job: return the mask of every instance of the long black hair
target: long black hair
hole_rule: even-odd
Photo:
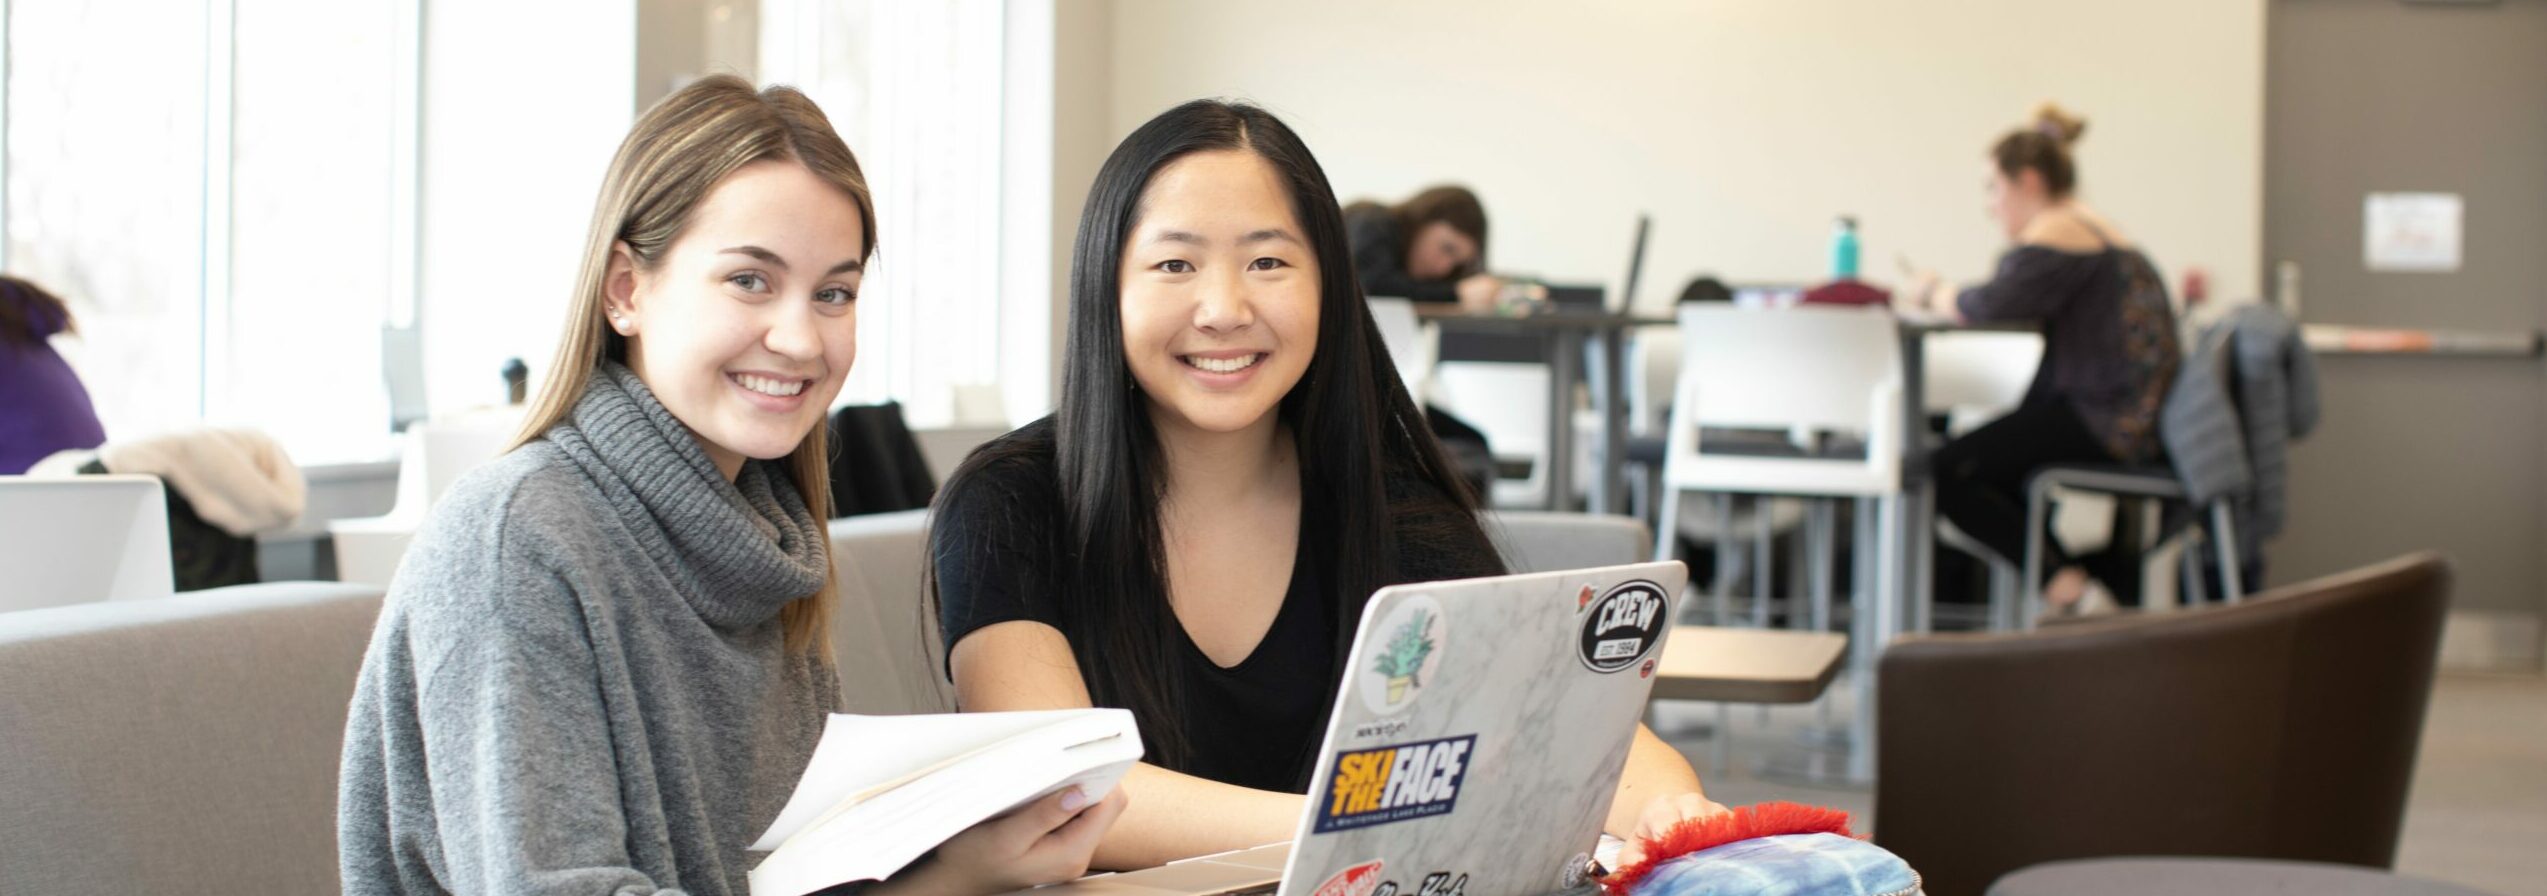
[[[1060,555],[1062,626],[1095,704],[1132,709],[1156,761],[1174,768],[1190,757],[1176,714],[1184,684],[1175,672],[1178,623],[1170,606],[1159,510],[1165,485],[1160,445],[1144,397],[1135,390],[1122,336],[1119,264],[1150,178],[1172,162],[1201,151],[1236,150],[1257,154],[1277,173],[1319,265],[1320,313],[1313,358],[1276,411],[1296,442],[1302,485],[1302,559],[1336,615],[1339,664],[1371,591],[1410,579],[1400,556],[1406,541],[1475,546],[1486,572],[1501,568],[1475,517],[1476,498],[1455,472],[1405,387],[1366,308],[1334,194],[1319,164],[1293,131],[1261,107],[1219,100],[1197,100],[1175,107],[1134,130],[1107,158],[1090,189],[1075,242],[1061,404],[1047,431],[1062,517],[1049,542]],[[949,480],[950,489],[976,469],[1040,450],[1033,439],[1011,438],[977,451]]]

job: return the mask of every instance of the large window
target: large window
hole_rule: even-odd
[[[138,27],[133,10],[118,2],[7,1],[5,186],[6,250],[0,269],[37,282],[71,302],[82,335],[60,345],[82,373],[111,438],[193,423],[201,412],[207,100],[202,88],[208,63],[204,4],[166,3]]]
[[[760,81],[798,85],[818,102],[862,160],[876,197],[882,252],[861,299],[861,353],[842,402],[902,401],[916,426],[1000,421],[1000,379],[1047,360],[1001,356],[1003,38],[1008,4],[793,0],[645,0],[636,9],[606,0],[528,4],[429,4],[422,0],[160,0],[145,13],[113,0],[0,0],[0,268],[43,284],[71,302],[81,333],[56,342],[86,381],[111,440],[200,425],[253,426],[279,438],[301,464],[375,460],[394,453],[382,345],[421,346],[422,368],[396,371],[440,414],[499,401],[504,360],[519,356],[544,378],[598,181],[633,112],[691,72],[715,70],[719,58],[756,55]],[[650,45],[636,39],[640,18],[664,29]]]
[[[393,271],[393,146],[400,4],[415,0],[217,0],[152,4],[146,15],[123,3],[82,0],[6,3],[5,214],[5,268],[65,297],[80,322],[80,336],[59,341],[89,389],[111,440],[201,424],[255,426],[279,438],[302,463],[378,458],[389,451],[387,408],[378,353]]]
[[[881,255],[865,281],[860,301],[860,356],[842,396],[851,403],[899,399],[914,426],[998,420],[1001,367],[999,340],[1003,4],[994,2],[938,3],[860,2],[853,0],[762,0],[761,77],[800,87],[821,106],[861,161],[878,208]]]
[[[390,415],[381,371],[379,334],[392,295],[393,220],[408,210],[393,208],[393,123],[397,19],[390,3],[340,0],[235,0],[227,319],[216,320],[207,371],[207,419],[262,426],[307,460],[380,455],[385,448]]]

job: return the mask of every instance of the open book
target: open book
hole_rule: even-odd
[[[885,879],[968,827],[1069,787],[1079,786],[1092,802],[1106,795],[1143,752],[1132,714],[1119,708],[1074,710],[891,716],[833,714],[794,793],[766,833],[749,848],[772,853],[748,874],[753,896],[797,896],[852,881]]]

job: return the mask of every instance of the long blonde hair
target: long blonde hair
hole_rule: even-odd
[[[718,183],[745,165],[769,159],[790,159],[842,191],[857,206],[863,227],[862,258],[873,257],[876,217],[861,167],[818,107],[801,93],[783,85],[757,91],[747,80],[720,74],[693,82],[660,101],[638,119],[614,156],[597,200],[564,330],[548,376],[508,450],[536,440],[571,413],[604,359],[626,362],[626,340],[606,325],[605,281],[615,244],[626,243],[640,267],[652,268],[683,231],[694,212]],[[787,649],[829,653],[828,626],[839,589],[826,538],[822,546],[826,562],[824,585],[815,593],[788,604],[781,612]],[[816,424],[785,460],[807,507],[819,521],[830,518],[826,428]]]

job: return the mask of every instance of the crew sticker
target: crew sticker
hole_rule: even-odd
[[[1366,707],[1376,715],[1390,715],[1406,709],[1431,682],[1442,662],[1447,630],[1440,603],[1428,595],[1415,595],[1396,603],[1372,633],[1380,639],[1376,650],[1368,652],[1356,673],[1358,689]]]
[[[1374,860],[1349,867],[1333,875],[1313,891],[1312,896],[1374,896],[1381,883],[1380,874],[1385,862],[1381,860]]]
[[[1447,814],[1453,810],[1472,754],[1475,739],[1473,735],[1338,753],[1330,775],[1328,791],[1320,795],[1319,812],[1312,832],[1327,833]]]
[[[1632,580],[1615,585],[1594,601],[1585,617],[1579,642],[1580,658],[1587,668],[1599,673],[1613,673],[1634,667],[1660,643],[1668,621],[1665,610],[1669,604],[1662,589],[1655,583],[1644,580]]]

